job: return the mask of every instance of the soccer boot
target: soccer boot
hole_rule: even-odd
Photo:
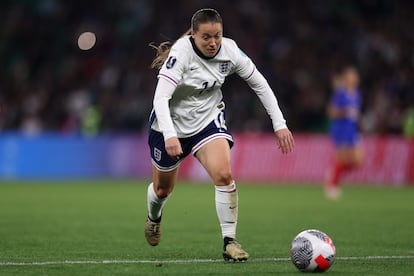
[[[242,248],[240,244],[235,240],[231,238],[225,237],[224,242],[223,257],[225,261],[245,261],[249,258],[249,254],[244,250]]]
[[[145,237],[147,241],[151,246],[155,246],[159,244],[161,235],[161,228],[160,230],[161,222],[161,218],[157,221],[153,221],[150,219],[148,217],[145,226],[145,231],[144,229],[145,234]]]
[[[335,201],[340,199],[342,194],[341,191],[341,189],[339,187],[327,185],[326,187],[325,185],[325,196],[327,199]]]

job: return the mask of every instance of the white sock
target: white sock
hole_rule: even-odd
[[[223,239],[225,237],[236,238],[236,231],[238,212],[238,197],[236,185],[234,181],[232,183],[226,186],[215,186],[215,193],[216,209],[222,232]]]
[[[161,217],[162,211],[163,208],[169,197],[170,196],[168,196],[164,198],[159,198],[156,194],[154,190],[153,183],[152,183],[148,186],[147,195],[148,211],[148,215],[151,220],[155,221]]]

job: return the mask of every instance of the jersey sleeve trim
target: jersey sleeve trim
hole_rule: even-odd
[[[176,86],[178,85],[178,82],[176,80],[169,76],[165,74],[161,73],[157,76],[160,78],[166,79],[168,81],[172,83]]]
[[[247,76],[244,80],[246,81],[250,79],[254,73],[256,69],[255,66],[252,71],[248,76],[248,78]]]

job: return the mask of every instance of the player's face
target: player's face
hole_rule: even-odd
[[[344,73],[343,80],[344,78],[344,85],[349,88],[352,89],[354,89],[359,86],[359,76],[357,71],[353,68],[348,68]]]
[[[192,33],[192,36],[197,47],[206,57],[214,57],[217,53],[220,48],[222,40],[222,34],[223,30],[222,28],[222,24],[218,23],[203,23],[199,25],[199,26],[197,31]]]

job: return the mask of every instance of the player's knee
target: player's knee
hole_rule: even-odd
[[[233,180],[232,174],[230,170],[222,170],[218,172],[217,172],[214,178],[215,184],[217,186],[225,186],[231,184],[231,183]]]
[[[358,168],[362,166],[362,159],[360,158],[356,158],[354,161],[354,167]]]
[[[167,189],[157,189],[159,190],[155,191],[156,195],[160,198],[164,198],[168,196],[171,192],[171,190]]]
[[[164,198],[170,195],[172,191],[172,185],[157,185],[155,189],[154,190],[156,195],[160,198]]]

